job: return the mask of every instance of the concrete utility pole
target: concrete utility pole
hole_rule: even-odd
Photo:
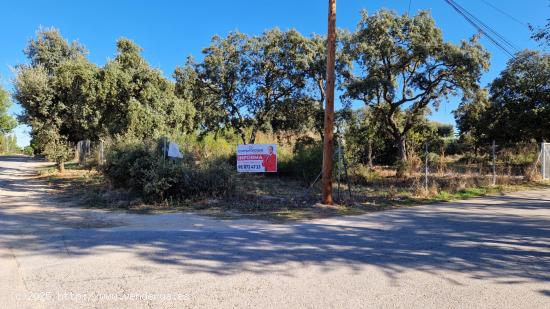
[[[332,186],[333,151],[333,136],[334,114],[334,100],[335,78],[335,60],[336,38],[336,0],[329,0],[327,47],[326,87],[325,91],[326,95],[325,107],[324,128],[323,162],[322,169],[322,204],[333,205]]]

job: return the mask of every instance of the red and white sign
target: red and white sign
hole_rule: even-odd
[[[237,172],[277,172],[277,146],[274,144],[249,144],[245,145],[237,145]]]

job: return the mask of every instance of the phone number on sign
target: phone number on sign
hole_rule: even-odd
[[[238,164],[237,166],[238,170],[260,170],[262,169],[262,165],[260,164]]]

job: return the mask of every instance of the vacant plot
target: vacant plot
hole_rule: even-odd
[[[491,186],[491,175],[441,173],[430,175],[429,179],[430,187],[425,191],[422,175],[417,174],[404,178],[395,178],[395,171],[387,168],[377,168],[371,172],[372,176],[360,180],[350,176],[350,190],[343,179],[340,185],[335,184],[335,195],[338,206],[326,207],[318,204],[320,197],[319,183],[312,185],[286,177],[280,177],[276,175],[240,174],[235,179],[237,189],[235,193],[227,197],[180,200],[169,199],[159,203],[146,203],[131,191],[112,188],[102,174],[94,169],[81,167],[75,163],[70,163],[63,174],[57,173],[53,165],[45,165],[41,170],[41,177],[60,193],[59,198],[63,200],[78,201],[79,205],[84,207],[110,209],[121,209],[140,213],[157,212],[190,211],[225,218],[244,217],[273,220],[288,220],[321,218],[334,216],[359,214],[399,207],[469,198],[528,189],[542,189],[548,186],[544,184],[526,181],[522,177],[510,176],[499,176],[497,185]]]

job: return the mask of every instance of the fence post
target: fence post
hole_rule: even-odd
[[[542,162],[542,180],[546,180],[546,150],[544,146],[544,142],[543,141],[540,145],[540,151],[539,158],[541,158]],[[536,166],[535,167],[536,169]]]
[[[496,149],[495,140],[493,140],[493,174],[493,186],[497,184],[497,175],[496,160],[495,147]]]

